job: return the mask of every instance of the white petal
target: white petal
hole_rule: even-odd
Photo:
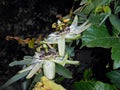
[[[71,29],[77,26],[78,24],[78,17],[77,14],[74,18],[74,19],[70,27],[70,29]]]
[[[67,34],[66,34],[65,38],[70,39],[76,36],[77,35],[73,33],[69,33]]]
[[[22,70],[21,70],[17,73],[23,73],[23,72],[31,70],[34,66],[35,65],[31,65],[27,67]]]
[[[31,78],[35,73],[36,75],[36,73],[40,68],[42,66],[41,63],[39,63],[35,64],[35,65],[28,75],[27,76],[26,78],[28,79]]]
[[[55,76],[55,63],[50,61],[48,61],[46,60],[43,65],[43,67],[44,75],[49,79],[53,79]]]
[[[60,56],[64,56],[65,52],[65,37],[62,37],[58,38],[58,48],[59,54]]]
[[[60,20],[57,21],[57,22],[59,26],[62,22]]]
[[[76,30],[72,31],[71,32],[71,33],[78,34],[82,33],[84,31],[92,25],[90,24],[84,26],[80,26],[74,29]]]
[[[36,52],[35,53],[34,58],[38,58],[39,60],[40,53]]]

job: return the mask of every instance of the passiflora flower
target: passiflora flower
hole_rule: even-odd
[[[69,26],[67,26],[64,28],[65,29],[60,32],[57,31],[52,33],[48,36],[47,41],[50,43],[57,43],[57,41],[59,38],[58,37],[64,36],[66,40],[67,39],[74,39],[74,41],[76,37],[77,39],[78,35],[79,37],[81,33],[91,26],[92,25],[88,23],[88,20],[81,25],[78,25],[78,17],[77,14],[74,18],[74,19],[71,25]],[[58,27],[59,25],[60,24],[61,24],[60,20],[58,20]]]
[[[36,83],[33,89],[34,90],[67,90],[65,88],[51,80],[50,81],[47,77],[43,76],[41,79],[41,81]]]
[[[54,50],[48,50],[50,51],[46,53],[44,52],[39,53],[41,52],[35,52],[35,55],[32,57],[24,57],[24,60],[20,61],[15,61],[11,63],[10,62],[10,66],[19,65],[23,65],[27,66],[18,72],[18,73],[22,73],[28,71],[29,71],[29,72],[26,77],[28,79],[30,79],[32,77],[38,72],[40,73],[40,71],[43,71],[43,74],[49,79],[54,79],[55,75],[55,70],[56,66],[55,68],[55,63],[57,63],[63,66],[65,66],[65,64],[79,64],[79,62],[77,61],[68,60],[68,55],[67,53],[64,57],[60,57],[56,51]],[[42,69],[44,70],[41,70]]]

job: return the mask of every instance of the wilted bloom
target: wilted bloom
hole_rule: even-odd
[[[34,90],[67,90],[65,88],[51,80],[50,81],[47,77],[43,76],[41,79],[41,81],[36,83],[33,89]]]

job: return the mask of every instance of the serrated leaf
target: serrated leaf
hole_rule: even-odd
[[[73,85],[73,89],[76,90],[96,90],[94,89],[95,83],[95,82],[90,81],[86,82],[82,81],[80,82],[75,82]]]
[[[115,86],[105,83],[98,81],[95,83],[95,90],[117,90],[117,88]]]
[[[83,45],[87,45],[89,47],[99,47],[110,48],[113,43],[111,43],[116,41],[110,41],[116,37],[111,37],[106,29],[106,27],[104,26],[98,26],[100,27],[96,26],[93,26],[89,28],[83,33],[82,39]]]
[[[89,47],[99,47],[108,48],[112,48],[111,53],[112,51],[112,59],[115,61],[119,62],[120,60],[120,38],[114,35],[115,36],[110,36],[105,26],[101,25],[103,26],[97,27],[99,26],[93,26],[89,28],[88,29],[88,30],[83,33],[82,39],[83,47],[85,45]],[[120,65],[118,66],[117,67],[117,68],[120,67]]]
[[[15,75],[11,78],[1,87],[0,86],[0,90],[2,90],[6,87],[7,87],[13,83],[21,79],[26,76],[29,72],[30,71],[28,71],[18,74]]]
[[[32,58],[31,60],[27,60],[15,61],[10,63],[9,66],[21,65],[30,64],[33,60]]]
[[[56,74],[57,72],[60,76],[61,75],[66,78],[72,78],[72,73],[67,69],[61,65],[60,65],[56,63],[56,69],[55,67]]]
[[[108,78],[110,78],[112,83],[114,83],[120,90],[120,70],[115,70],[117,71],[112,71],[107,73]]]
[[[83,81],[79,82],[74,83],[73,87],[74,89],[75,90],[117,90],[117,88],[116,87],[109,84],[104,83],[99,81],[95,82],[91,81],[85,82],[86,81]]]

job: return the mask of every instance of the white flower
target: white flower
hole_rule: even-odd
[[[75,36],[81,33],[91,26],[91,24],[88,24],[88,20],[84,23],[82,25],[78,26],[78,16],[76,15],[72,23],[69,28],[70,28],[70,30],[66,35],[65,37],[68,38],[72,38],[77,37]]]
[[[66,40],[67,39],[72,39],[70,40],[74,39],[73,40],[78,37],[80,37],[80,34],[92,25],[90,24],[88,24],[88,20],[84,23],[82,25],[78,26],[78,17],[77,14],[74,18],[73,22],[72,23],[68,28],[68,26],[65,28],[66,29],[61,32],[54,32],[49,35],[47,39],[47,42],[52,44],[56,44],[58,39],[58,37],[64,36]],[[59,26],[60,22],[58,19],[58,24]]]
[[[28,79],[29,79],[35,75],[39,70],[40,72],[43,67],[43,72],[46,77],[50,79],[53,79],[55,76],[55,63],[57,63],[63,66],[65,66],[65,64],[79,64],[79,62],[77,61],[68,60],[68,55],[67,53],[64,57],[60,57],[57,55],[43,55],[42,60],[40,56],[41,56],[41,53],[35,52],[35,54],[32,59],[31,58],[29,63],[28,60],[29,62],[29,58],[26,59],[27,58],[23,58],[26,60],[18,61],[16,61],[10,64],[13,65],[18,65],[19,63],[20,62],[22,63],[20,64],[27,65],[29,66],[22,69],[24,70],[21,70],[17,73],[22,73],[28,71],[30,71],[26,77]]]

